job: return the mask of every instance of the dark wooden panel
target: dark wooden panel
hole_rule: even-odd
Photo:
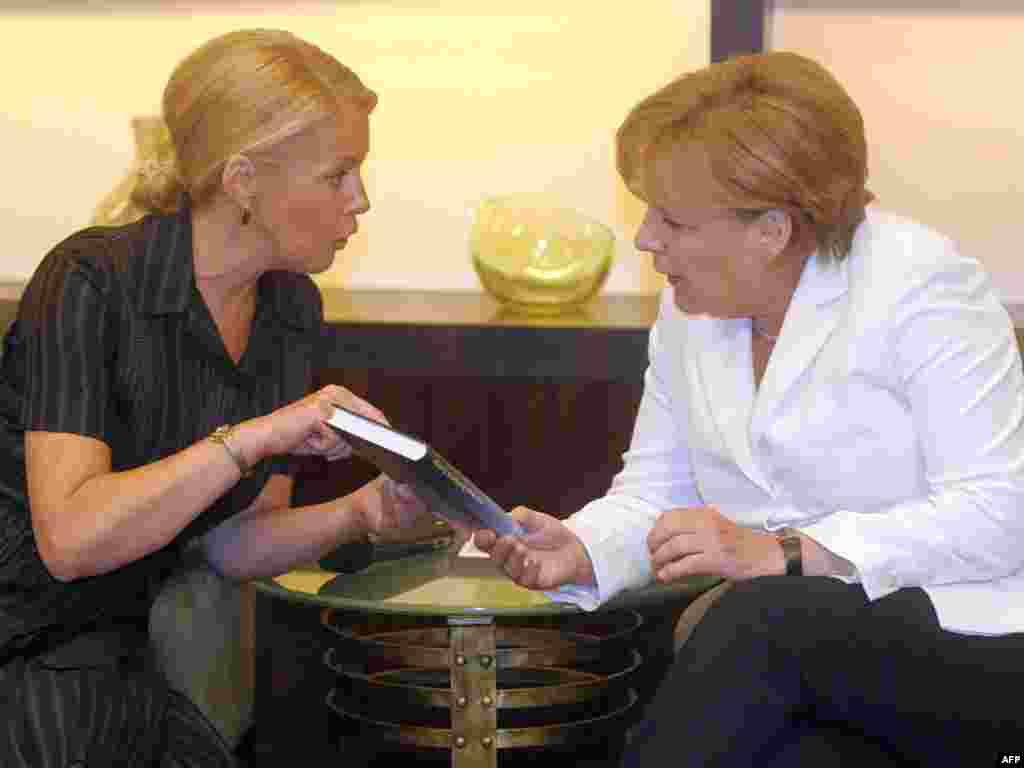
[[[642,370],[635,373],[632,381],[537,379],[526,377],[409,376],[373,371],[331,369],[323,373],[320,381],[343,384],[381,409],[395,427],[427,439],[503,506],[527,505],[563,518],[603,492],[621,466],[621,455],[627,446],[642,388]],[[306,461],[297,479],[296,502],[310,503],[346,494],[374,476],[374,470],[359,459],[327,464],[321,461]]]
[[[716,62],[724,60],[735,54],[760,52],[764,50],[766,15],[770,8],[770,0],[711,0],[711,61]]]
[[[428,373],[433,376],[563,378],[632,379],[646,364],[647,328],[626,329],[541,327],[388,325],[373,323],[361,325],[330,324],[325,332],[323,351],[325,367],[361,368],[401,375]]]

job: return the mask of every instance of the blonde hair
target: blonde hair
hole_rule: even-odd
[[[151,212],[132,199],[139,184],[149,185],[153,183],[151,176],[167,174],[174,176],[175,153],[167,127],[160,116],[138,116],[131,119],[135,150],[133,166],[111,191],[98,203],[91,220],[91,224],[114,226],[132,222]],[[166,183],[161,180],[158,185]]]
[[[148,146],[129,175],[129,190],[120,192],[130,200],[121,216],[155,212],[170,213],[180,209],[186,198],[194,205],[202,205],[216,193],[224,165],[235,153],[263,153],[324,117],[346,107],[371,112],[378,98],[350,69],[318,47],[286,31],[255,29],[230,32],[210,40],[183,59],[172,72],[163,94],[164,139]]]
[[[654,192],[653,164],[684,144],[697,141],[708,154],[713,178],[728,194],[730,207],[754,210],[780,207],[800,214],[813,227],[822,261],[841,260],[849,253],[856,228],[864,220],[864,207],[873,197],[867,190],[867,151],[861,112],[840,84],[822,65],[789,51],[740,56],[681,76],[640,102],[630,112],[617,132],[617,167],[625,183],[638,197],[650,201]]]

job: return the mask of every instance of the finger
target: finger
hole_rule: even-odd
[[[323,422],[319,422],[312,425],[306,438],[307,443],[321,450],[325,451],[334,447],[342,441],[341,435]]]
[[[504,545],[506,540],[510,543],[509,550],[502,567],[514,581],[518,581],[519,576],[522,572],[522,568],[523,564],[526,560],[527,553],[526,548],[512,537],[502,537],[498,546]]]
[[[515,560],[516,555],[515,552],[516,547],[515,541],[506,537],[501,537],[495,547],[490,551],[490,555],[500,563],[503,570],[507,572],[510,567],[514,569],[517,567]]]
[[[692,533],[692,531],[681,527],[676,516],[670,516],[662,515],[648,534],[647,540],[648,550],[652,553],[676,536],[681,534]]]
[[[693,534],[697,532],[700,526],[699,521],[699,511],[695,509],[673,509],[661,514],[647,537],[648,550],[652,552],[676,535],[683,534]]]
[[[658,581],[666,583],[693,576],[702,575],[721,575],[715,565],[714,560],[702,553],[697,553],[675,560],[654,571]]]
[[[380,510],[381,524],[387,527],[404,527],[411,524],[427,511],[425,506],[422,502],[408,487],[398,483],[388,476],[381,473],[373,482],[380,496]]]
[[[481,550],[490,554],[498,540],[497,534],[490,530],[482,529],[477,531],[473,537],[474,544]]]
[[[519,583],[523,586],[532,589],[537,589],[542,588],[541,569],[541,564],[540,560],[534,557],[527,557],[523,564],[523,569]]]
[[[419,497],[414,495],[396,495],[397,507],[403,520],[409,522],[428,514],[428,507]]]
[[[389,502],[394,503],[398,503],[416,498],[415,494],[407,484],[400,483],[388,475],[382,473],[379,477],[382,493]]]
[[[333,439],[328,443],[316,432],[311,432],[304,437],[300,443],[292,447],[290,453],[297,455],[311,455],[322,456],[326,454],[329,448],[333,448],[336,443]]]
[[[323,436],[311,434],[304,440],[304,447],[310,451],[321,455],[325,455],[335,448],[337,444],[334,440],[326,440]]]
[[[564,528],[564,522],[544,513],[524,507],[516,507],[511,514],[523,531],[519,535],[520,539],[528,548],[533,547],[546,548],[552,536],[557,536],[560,528]]]
[[[647,537],[647,549],[652,554],[661,548],[674,534],[659,522],[651,530]]]
[[[361,415],[387,425],[389,422],[381,411],[367,401],[359,397],[348,390],[337,385],[329,385],[319,392],[327,404],[342,406]]]
[[[398,499],[406,503],[422,503],[420,498],[416,493],[413,487],[409,484],[392,481],[393,485],[392,491]]]
[[[325,454],[326,461],[335,461],[340,459],[349,458],[354,453],[351,445],[344,441],[340,441],[339,444]]]
[[[504,568],[506,562],[513,553],[515,548],[515,541],[510,537],[498,537],[489,552],[490,556],[500,567]]]
[[[527,507],[518,506],[511,510],[510,515],[527,531],[535,530],[543,525],[545,515]]]
[[[663,543],[651,553],[651,559],[652,567],[656,569],[684,557],[702,553],[706,549],[693,534],[677,534]]]
[[[512,551],[506,560],[504,566],[504,570],[513,581],[520,583],[525,571],[525,565],[527,561],[527,553],[525,548],[520,544],[516,543]]]

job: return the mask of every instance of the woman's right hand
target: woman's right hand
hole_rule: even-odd
[[[352,448],[326,422],[333,414],[335,405],[342,406],[381,423],[388,424],[387,420],[381,412],[371,404],[341,386],[332,384],[266,415],[248,421],[239,426],[240,441],[246,440],[246,435],[259,436],[261,448],[255,458],[286,454],[323,456],[329,461],[349,456]]]
[[[552,516],[523,507],[518,507],[510,513],[525,530],[524,535],[499,537],[491,530],[479,530],[474,535],[473,543],[492,558],[514,582],[526,588],[548,590],[567,584],[593,585],[595,581],[593,566],[585,548],[577,535],[560,520]]]

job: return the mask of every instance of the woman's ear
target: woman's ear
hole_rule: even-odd
[[[249,157],[243,154],[234,154],[227,160],[222,173],[222,186],[227,195],[244,211],[251,210],[254,194],[253,183],[255,175],[255,166]]]
[[[756,221],[755,231],[759,241],[759,245],[769,250],[774,257],[783,251],[789,243],[794,233],[792,216],[787,212],[780,209],[771,209],[764,212]]]

